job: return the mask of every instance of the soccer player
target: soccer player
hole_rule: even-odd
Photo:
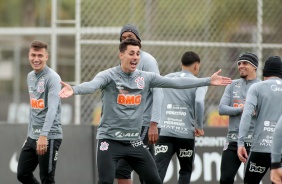
[[[144,145],[150,152],[153,157],[154,155],[154,144],[158,139],[158,124],[160,121],[160,108],[162,100],[162,88],[152,88],[148,90],[148,94],[146,98],[145,109],[144,113],[142,114],[143,118],[143,123],[141,131],[141,139]],[[149,72],[153,72],[159,74],[158,64],[156,60],[153,56],[146,52],[140,49],[140,60],[137,66],[137,69]],[[131,177],[131,172],[134,170],[130,166],[124,159],[119,159],[115,176],[118,180],[118,184],[132,184]],[[129,38],[138,40],[141,42],[140,34],[136,26],[131,24],[127,24],[122,27],[120,34],[120,41],[124,41],[124,40]],[[141,177],[139,182],[143,183]]]
[[[180,166],[178,184],[188,184],[190,181],[195,152],[195,136],[200,136],[204,135],[203,127],[204,111],[204,100],[207,90],[207,86],[182,90],[167,88],[163,89],[164,98],[163,98],[161,122],[161,130],[159,140],[155,147],[156,161],[158,171],[163,183],[167,170],[168,166],[173,155],[176,154],[179,161]],[[174,78],[188,78],[195,79],[200,69],[200,58],[194,51],[189,51],[184,53],[181,59],[182,67],[182,71],[169,74],[165,77]]]
[[[41,41],[32,41],[29,51],[29,58],[30,64],[33,69],[34,70],[27,75],[27,83],[30,99],[30,116],[28,128],[28,135],[20,154],[17,171],[17,177],[20,182],[24,184],[39,184],[33,173],[37,166],[39,164],[40,182],[46,184],[51,184],[55,183],[55,174],[56,164],[58,157],[58,151],[62,141],[63,135],[60,119],[61,113],[61,103],[59,95],[58,95],[61,89],[60,76],[45,64],[48,59],[48,55],[47,44]]]
[[[273,137],[273,133],[277,123],[282,113],[282,74],[282,62],[279,56],[273,56],[266,60],[263,71],[264,80],[253,85],[249,88],[239,128],[238,147],[238,156],[240,160],[246,164],[244,180],[244,184],[259,184],[261,180],[267,171],[271,164],[271,149]],[[247,137],[249,128],[250,128],[252,116],[255,116],[256,120],[254,124],[254,131],[252,145],[249,156],[244,145],[245,139]]]
[[[113,68],[101,72],[96,75],[92,81],[83,83],[73,87],[61,81],[64,86],[60,93],[60,97],[65,98],[75,95],[83,95],[93,93],[96,89],[101,89],[103,105],[102,110],[102,115],[99,127],[97,132],[98,146],[97,155],[99,184],[114,183],[116,167],[118,160],[123,158],[137,173],[141,177],[145,183],[152,184],[162,184],[153,158],[147,149],[143,147],[143,143],[140,137],[144,108],[149,89],[153,87],[182,88],[187,88],[211,85],[226,85],[231,83],[231,79],[226,77],[218,76],[220,70],[208,78],[192,79],[185,78],[173,79],[161,76],[154,73],[141,71],[136,69],[140,58],[140,52],[141,44],[138,40],[132,39],[126,39],[119,44],[119,56],[121,64]]]
[[[257,77],[258,58],[255,54],[247,52],[239,56],[239,58],[237,62],[240,79],[233,80],[231,84],[227,86],[221,99],[219,106],[219,115],[228,115],[229,117],[228,134],[227,132],[226,142],[223,151],[221,159],[220,180],[220,184],[233,184],[235,176],[241,164],[241,162],[237,155],[237,144],[240,119],[243,111],[247,92],[251,85],[260,81]],[[245,146],[248,153],[250,149],[253,131],[253,128],[250,128],[246,137],[245,142]],[[252,125],[254,124],[255,118],[254,116],[252,119]]]
[[[282,116],[281,116],[278,121],[275,129],[273,133],[273,139],[271,153],[271,171],[270,175],[271,181],[275,184],[282,184],[282,174],[281,161],[282,161],[281,157],[282,143],[281,145],[282,135]]]

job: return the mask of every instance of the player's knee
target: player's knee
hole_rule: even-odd
[[[142,177],[143,182],[147,184],[147,183],[150,184],[162,184],[162,182],[159,176],[155,176],[157,177],[143,178]]]
[[[159,179],[157,179],[154,181],[148,183],[157,184],[162,184],[162,181]],[[149,182],[144,182],[147,183]]]
[[[24,182],[29,176],[28,175],[24,175],[24,174],[18,171],[17,174],[17,178],[21,183],[25,183]]]
[[[133,184],[132,180],[130,179],[116,179],[118,180],[118,184]]]
[[[24,184],[37,184],[38,182],[37,181],[33,181],[33,177],[34,179],[33,175],[30,175],[21,173],[17,173],[17,177],[18,181],[19,181]]]
[[[46,184],[44,183],[49,184],[54,184],[55,182],[54,178],[55,177],[51,176],[52,177],[49,176],[41,178],[42,183],[43,183]]]
[[[131,171],[126,170],[122,169],[118,169],[117,167],[115,175],[116,180],[117,179],[131,179]]]

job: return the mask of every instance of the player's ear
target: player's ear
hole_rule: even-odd
[[[198,67],[199,64],[196,62],[194,64],[194,68],[193,66],[194,71],[197,71]]]
[[[123,53],[121,52],[119,52],[119,57],[121,61],[123,58]]]
[[[199,66],[197,66],[199,71],[200,69],[200,65],[201,65],[198,61],[197,65]]]

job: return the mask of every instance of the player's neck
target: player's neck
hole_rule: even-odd
[[[194,75],[195,75],[195,71],[193,67],[189,66],[191,67],[186,66],[182,66],[182,70],[187,71],[193,74]]]
[[[255,74],[251,74],[246,77],[245,80],[250,81],[256,79],[257,77],[256,72]]]

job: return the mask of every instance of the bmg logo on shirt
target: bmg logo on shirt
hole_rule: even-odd
[[[139,105],[141,102],[142,96],[140,95],[129,95],[119,94],[117,98],[117,103],[123,105]]]
[[[33,109],[43,109],[45,107],[44,100],[45,99],[37,99],[39,100],[32,98],[30,100],[30,104]]]

